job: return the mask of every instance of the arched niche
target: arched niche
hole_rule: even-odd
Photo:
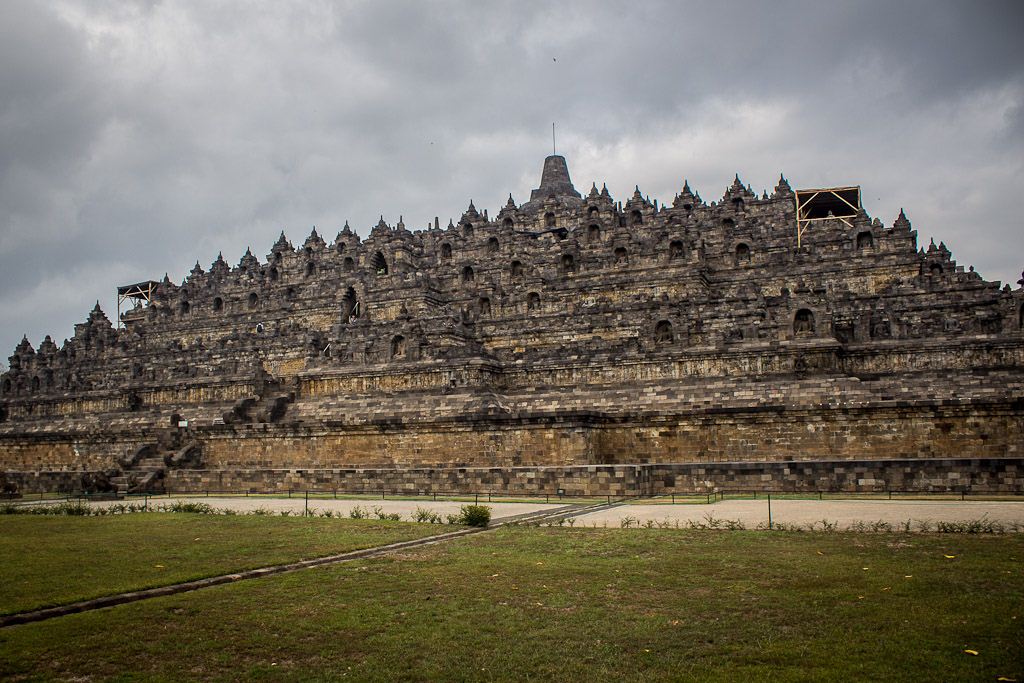
[[[654,334],[654,341],[658,344],[671,344],[674,340],[673,328],[671,322],[667,320],[661,320],[655,325]]]
[[[796,336],[813,336],[815,329],[815,321],[813,313],[810,309],[802,308],[797,311],[794,317],[793,326],[793,331]]]

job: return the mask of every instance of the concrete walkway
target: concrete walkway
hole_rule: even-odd
[[[308,509],[315,512],[330,511],[334,514],[348,517],[353,508],[360,507],[373,517],[376,507],[386,514],[398,513],[403,521],[415,521],[413,515],[418,508],[428,509],[444,517],[449,514],[458,514],[461,507],[471,503],[451,501],[433,501],[427,498],[420,500],[341,499],[309,498]],[[218,509],[230,509],[241,513],[263,510],[278,512],[286,510],[300,515],[305,511],[307,503],[303,496],[297,495],[291,498],[284,498],[260,496],[244,497],[228,496],[222,497],[174,496],[149,498],[148,503],[152,506],[169,505],[179,501],[184,502],[204,503]],[[525,514],[559,509],[571,501],[550,504],[538,503],[511,503],[491,502],[481,499],[480,504],[489,507],[494,521]],[[91,505],[106,506],[124,503],[142,504],[143,499],[134,497],[127,501],[94,501]]]
[[[772,499],[771,504],[773,522],[806,525],[825,520],[845,528],[858,522],[870,523],[880,521],[896,525],[911,520],[918,522],[989,520],[1000,522],[1005,525],[1019,524],[1024,528],[1024,501],[1000,502],[954,501],[901,501],[853,500],[831,501]],[[649,520],[683,524],[690,521],[705,522],[708,514],[719,520],[739,520],[750,529],[768,521],[768,503],[765,498],[754,500],[726,500],[710,504],[628,504],[578,517],[577,525],[619,527],[623,518],[630,517],[643,523]]]

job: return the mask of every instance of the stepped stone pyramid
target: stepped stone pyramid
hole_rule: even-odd
[[[595,183],[585,196],[575,189],[564,157],[549,156],[528,203],[507,202],[492,218],[471,203],[458,220],[416,231],[380,220],[363,239],[347,225],[329,243],[315,230],[297,247],[282,233],[264,260],[247,251],[233,267],[219,254],[207,271],[198,264],[179,285],[166,278],[118,288],[130,305],[113,324],[98,304],[59,348],[48,336],[36,350],[27,338],[18,345],[0,382],[0,470],[20,490],[102,488],[259,490],[293,488],[613,493],[641,493],[746,488],[801,490],[1021,490],[1024,486],[1024,288],[1002,287],[957,264],[944,244],[920,246],[903,211],[889,227],[867,215],[849,188],[800,194],[781,176],[773,192],[757,195],[737,176],[718,201],[707,203],[685,183],[670,205],[652,202],[637,188],[623,203]]]

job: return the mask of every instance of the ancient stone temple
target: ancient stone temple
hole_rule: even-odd
[[[9,485],[23,490],[100,488],[260,490],[308,487],[339,490],[580,492],[624,494],[740,488],[803,490],[1024,490],[1024,288],[1001,287],[958,265],[944,244],[921,247],[904,213],[888,226],[864,213],[857,188],[794,191],[783,177],[771,193],[758,196],[737,178],[718,201],[707,203],[685,184],[670,206],[650,201],[638,189],[622,203],[594,185],[585,196],[574,188],[564,157],[550,156],[528,203],[507,202],[493,217],[470,205],[457,222],[416,231],[380,221],[363,240],[346,225],[330,242],[314,231],[297,247],[282,234],[263,259],[247,251],[234,267],[219,256],[206,271],[198,263],[182,283],[149,281],[117,289],[125,306],[113,322],[97,305],[65,343],[21,341],[0,381],[0,466]]]

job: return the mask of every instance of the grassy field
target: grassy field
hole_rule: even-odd
[[[1024,537],[1000,536],[620,530],[518,527],[407,551],[398,555],[297,572],[0,630],[0,677],[10,680],[88,676],[97,679],[124,676],[161,680],[203,679],[490,680],[971,680],[1024,679],[1021,654],[1024,637]],[[260,524],[282,521],[309,525],[310,520],[254,520]]]
[[[203,515],[168,513],[144,513],[95,518],[83,517],[1,515],[0,524],[0,613],[9,613],[211,576],[379,545],[439,533],[449,527],[382,521]]]

